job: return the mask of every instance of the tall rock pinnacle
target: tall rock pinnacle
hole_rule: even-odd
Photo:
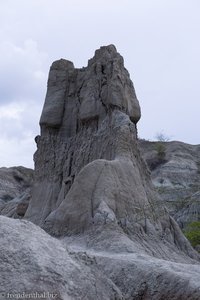
[[[127,245],[127,238],[141,246],[130,245],[132,250],[139,247],[145,251],[159,257],[170,256],[172,251],[175,258],[181,250],[184,256],[197,257],[175,222],[168,214],[163,204],[153,189],[148,171],[145,164],[141,158],[137,145],[137,130],[136,125],[140,117],[140,107],[128,72],[124,67],[123,59],[114,46],[110,45],[96,50],[94,57],[89,60],[87,68],[75,69],[72,62],[62,59],[53,63],[49,74],[47,94],[40,121],[41,135],[36,137],[37,149],[35,156],[35,181],[31,200],[25,217],[44,228],[53,235],[71,235],[92,231],[97,233],[103,232],[121,239],[120,246]]]
[[[127,71],[124,67],[123,59],[117,52],[115,46],[111,45],[107,47],[103,47],[96,51],[93,59],[89,60],[87,68],[75,69],[72,63],[62,59],[53,63],[50,70],[48,85],[48,89],[44,107],[41,118],[40,123],[42,127],[53,128],[60,128],[66,137],[70,137],[77,134],[83,122],[84,123],[93,120],[100,123],[107,113],[115,108],[126,113],[135,124],[140,119],[140,109],[131,80]]]

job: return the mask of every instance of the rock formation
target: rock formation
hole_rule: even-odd
[[[127,71],[123,65],[123,58],[118,54],[113,46],[108,46],[96,51],[94,58],[89,61],[87,68],[79,69],[75,69],[72,63],[65,60],[61,60],[53,63],[49,76],[47,94],[40,122],[41,126],[41,136],[36,138],[38,149],[35,156],[35,170],[36,181],[33,193],[33,198],[26,217],[38,224],[42,225],[47,216],[55,209],[56,209],[67,195],[75,179],[81,170],[91,162],[101,158],[110,161],[118,157],[123,156],[127,157],[137,155],[137,149],[133,154],[134,150],[129,151],[131,141],[136,139],[136,129],[135,124],[140,117],[140,109],[131,80]],[[104,161],[96,162],[101,165],[100,168],[103,167]],[[99,170],[94,177],[99,176]],[[92,209],[88,212],[93,214]],[[121,133],[123,130],[128,132]],[[84,216],[89,220],[88,216]],[[87,183],[85,183],[87,189]]]
[[[94,266],[92,270],[88,265],[94,262],[83,263],[79,260],[70,256],[63,246],[61,242],[51,237],[40,228],[29,222],[10,219],[6,217],[0,216],[0,226],[1,230],[0,241],[0,262],[1,266],[0,277],[0,299],[49,299],[63,300],[80,299],[95,299],[99,300],[106,299],[122,299],[119,289]]]
[[[102,227],[105,232],[110,231],[117,236],[122,237],[124,233],[132,240],[136,240],[149,253],[163,257],[173,248],[174,253],[180,250],[196,258],[196,254],[182,235],[177,225],[169,216],[160,200],[153,189],[149,173],[138,151],[136,125],[140,117],[140,109],[133,85],[130,79],[128,72],[124,67],[123,59],[114,46],[110,46],[98,49],[86,68],[76,69],[71,62],[62,59],[53,63],[50,69],[47,94],[40,122],[41,128],[41,135],[36,138],[38,148],[35,157],[35,181],[32,194],[32,198],[25,216],[29,220],[39,225],[52,234],[57,236],[81,233]],[[145,248],[143,244],[144,235],[150,245]],[[135,245],[131,244],[130,249],[134,249]],[[161,250],[157,251],[158,243]]]
[[[156,258],[137,252],[133,253],[109,251],[95,251],[80,247],[81,244],[78,236],[76,242],[70,250],[66,250],[66,242],[69,249],[69,239],[60,241],[50,236],[37,226],[30,222],[22,220],[16,220],[2,216],[0,216],[0,226],[1,230],[0,241],[0,262],[1,266],[0,277],[0,299],[36,299],[77,300],[81,299],[94,300],[125,300],[123,299],[143,300],[157,299],[164,300],[178,299],[185,300],[198,300],[200,295],[199,288],[199,274],[200,266],[186,263],[182,264]],[[101,241],[104,247],[106,242]]]
[[[30,199],[30,189],[32,185],[33,181],[33,171],[34,170],[22,167],[17,167],[7,168],[3,167],[5,168],[0,168],[0,214],[5,215],[9,217],[20,218],[24,216]]]
[[[16,257],[17,261],[21,260],[21,272],[23,276],[20,287],[29,291],[37,283],[41,290],[59,291],[60,299],[123,299],[144,300],[169,299],[196,300],[200,298],[200,287],[198,275],[200,271],[199,256],[183,235],[177,224],[167,211],[162,200],[158,196],[153,187],[148,169],[140,154],[138,146],[136,125],[140,117],[140,107],[130,77],[124,66],[123,59],[112,44],[111,45],[98,49],[86,68],[76,69],[71,62],[62,59],[53,63],[50,70],[46,98],[40,121],[41,135],[36,137],[37,149],[35,156],[35,176],[31,199],[24,218],[31,221],[59,239],[51,237],[41,229],[27,221],[2,219],[6,232],[24,231],[25,238],[24,250],[26,255]],[[27,275],[27,264],[32,256],[31,264],[43,278],[51,278],[47,281],[37,277],[36,272]],[[19,234],[14,239],[19,246],[24,241],[24,237]],[[17,268],[10,255],[3,260]],[[19,252],[23,253],[21,248],[15,245]],[[8,271],[2,274],[7,279]],[[35,246],[31,251],[29,244]],[[7,282],[7,291],[11,288]],[[79,294],[82,288],[83,294]]]
[[[14,167],[8,168],[4,167],[0,168],[0,201],[2,201],[6,202],[11,200],[18,196],[22,193],[28,188],[31,187],[33,180],[33,171],[34,170],[23,167],[18,166],[20,167]]]

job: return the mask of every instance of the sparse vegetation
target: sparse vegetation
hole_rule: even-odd
[[[187,238],[190,242],[193,247],[198,247],[196,246],[200,245],[200,221],[196,221],[191,223],[185,228],[184,233]]]
[[[159,160],[164,160],[166,155],[166,148],[163,144],[163,142],[157,142],[155,146],[155,151],[156,149]]]
[[[157,133],[155,137],[157,141],[163,142],[167,142],[171,139],[169,137],[162,132],[158,132],[160,133]]]
[[[157,151],[158,159],[162,162],[164,159],[165,161],[166,151],[166,145],[165,147],[164,143],[170,140],[169,137],[164,134],[165,133],[159,132],[161,133],[157,133],[156,136],[155,135],[157,141],[158,141],[155,146],[155,150]]]

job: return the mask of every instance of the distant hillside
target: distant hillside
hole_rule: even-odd
[[[191,222],[200,220],[200,145],[191,145],[181,142],[174,141],[168,142],[152,142],[144,140],[139,140],[139,145],[142,155],[151,171],[151,175],[153,183],[162,198],[165,202],[171,214],[182,228]]]

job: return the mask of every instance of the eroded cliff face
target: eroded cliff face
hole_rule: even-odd
[[[95,159],[102,158],[110,160],[115,157],[116,147],[116,129],[113,133],[113,127],[117,125],[115,120],[122,111],[127,112],[136,123],[140,116],[140,108],[131,82],[128,73],[123,66],[123,59],[115,50],[114,45],[97,51],[94,58],[90,60],[87,68],[79,69],[75,69],[72,63],[65,60],[54,62],[49,73],[48,89],[44,107],[40,121],[41,127],[41,137],[37,137],[38,150],[35,156],[35,162],[36,176],[38,184],[35,190],[38,196],[38,190],[41,190],[39,198],[43,198],[41,205],[43,208],[47,200],[49,209],[42,212],[41,219],[37,212],[34,220],[37,222],[43,222],[50,212],[59,205],[68,192],[76,176],[84,166]],[[126,117],[126,113],[121,113],[121,118]],[[135,126],[133,126],[133,134],[135,134]],[[43,188],[45,180],[46,192]],[[51,208],[48,204],[53,203]]]
[[[166,211],[164,206],[153,189],[149,173],[139,153],[137,143],[137,130],[136,125],[140,117],[140,109],[133,85],[123,63],[123,59],[114,46],[111,45],[98,49],[86,68],[76,69],[71,62],[62,59],[53,63],[49,72],[48,88],[44,106],[40,121],[41,129],[41,135],[36,138],[38,149],[35,155],[35,181],[32,193],[32,198],[25,216],[29,220],[37,224],[53,235],[59,236],[90,232],[100,234],[101,230],[111,233],[121,239],[121,244],[127,249],[127,242],[122,241],[125,235],[129,239],[138,243],[139,247],[147,253],[160,257],[170,257],[173,248],[174,258],[178,259],[180,249],[184,255],[195,258],[197,255],[184,237],[176,224]],[[129,249],[137,249],[134,243],[130,242]]]
[[[63,59],[53,63],[49,73],[48,88],[46,98],[40,122],[41,126],[41,135],[36,138],[38,149],[35,155],[35,168],[36,178],[35,187],[33,193],[33,200],[26,216],[38,224],[42,224],[51,211],[58,207],[68,193],[75,179],[81,170],[89,163],[98,159],[104,159],[110,161],[123,155],[129,157],[137,156],[137,149],[131,149],[132,142],[136,140],[136,124],[140,117],[140,109],[131,80],[128,73],[123,64],[123,59],[117,52],[113,45],[97,50],[93,59],[89,60],[87,68],[75,69],[72,63]],[[34,214],[34,206],[37,210]]]

